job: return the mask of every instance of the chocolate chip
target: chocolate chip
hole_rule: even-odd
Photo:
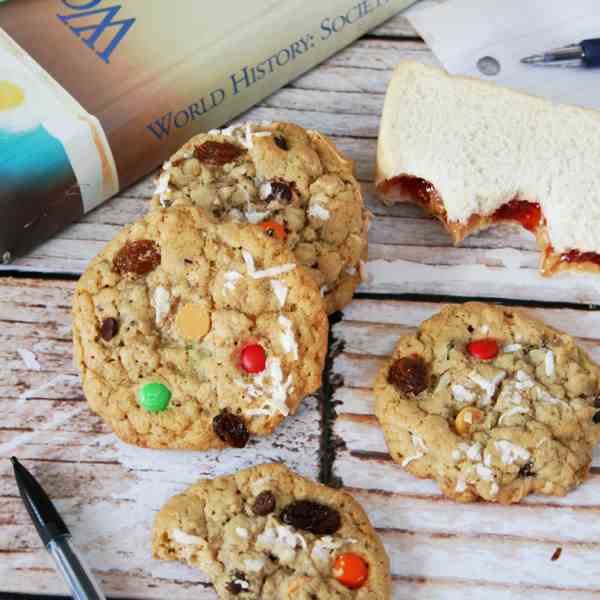
[[[246,446],[249,438],[249,433],[242,418],[229,412],[224,408],[213,420],[213,430],[220,439],[235,448],[242,448]]]
[[[595,398],[593,405],[596,408],[600,408],[600,396],[599,396]]]
[[[236,570],[232,574],[233,579],[227,585],[227,589],[231,594],[236,595],[248,591],[249,587],[246,577],[244,573]]]
[[[245,153],[245,150],[231,143],[227,142],[207,141],[196,147],[194,153],[196,158],[201,162],[215,166],[220,166],[232,162]]]
[[[594,414],[593,419],[592,419],[595,424],[599,424],[600,422],[600,411],[599,411]]]
[[[113,267],[115,271],[121,274],[130,273],[141,275],[149,273],[157,267],[161,261],[161,255],[159,247],[155,242],[145,239],[128,242],[118,251],[113,260]]]
[[[281,202],[287,203],[291,202],[292,198],[292,186],[284,181],[278,180],[274,180],[270,182],[271,187],[271,191],[270,195],[266,198],[266,202],[280,201]]]
[[[520,468],[518,475],[523,478],[531,477],[535,476],[535,472],[533,470],[533,464],[530,460],[530,462],[528,462]]]
[[[337,510],[323,504],[317,502],[306,500],[300,500],[288,504],[283,510],[280,516],[281,521],[286,524],[318,535],[335,533],[341,527],[341,516]]]
[[[388,382],[395,386],[402,392],[406,394],[418,394],[427,388],[427,365],[421,356],[414,354],[413,355],[400,358],[395,361],[391,366],[388,372]]]
[[[286,140],[283,136],[279,135],[278,135],[274,137],[274,141],[277,146],[281,149],[285,151],[289,150],[289,148],[288,144]]]
[[[252,508],[254,514],[260,516],[265,516],[271,513],[275,510],[276,504],[276,499],[273,493],[267,490],[260,493],[256,498]]]
[[[119,325],[118,321],[114,318],[107,318],[101,323],[100,333],[103,340],[108,341],[112,339],[117,335],[118,331]]]
[[[469,333],[473,333],[474,331],[474,329],[470,324],[467,328],[467,329]]]

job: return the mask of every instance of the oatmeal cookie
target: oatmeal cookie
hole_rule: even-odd
[[[266,236],[255,225],[213,224],[194,206],[154,210],[116,236],[90,264],[77,284],[73,302],[75,359],[82,374],[84,391],[91,408],[103,417],[124,441],[147,447],[204,449],[227,446],[244,447],[250,435],[267,435],[289,414],[294,413],[302,398],[319,388],[326,351],[328,325],[322,298],[312,278],[296,262],[292,253]]]
[[[179,560],[207,572],[221,599],[241,598],[252,600],[387,600],[391,597],[389,563],[384,549],[361,507],[350,495],[312,482],[295,474],[282,465],[270,464],[246,469],[234,475],[201,481],[168,501],[155,518],[152,547],[154,557],[165,560]]]
[[[289,123],[248,124],[215,131],[193,137],[165,164],[152,202],[153,206],[175,206],[191,203],[200,207],[219,221],[229,220],[259,224],[266,234],[282,241],[295,253],[298,262],[308,268],[324,296],[328,313],[341,309],[350,302],[354,291],[361,280],[367,255],[368,212],[364,208],[359,184],[354,177],[352,162],[341,155],[330,140],[321,134]]]
[[[375,385],[376,412],[393,459],[418,477],[435,479],[447,497],[466,502],[481,499],[503,503],[517,502],[529,493],[564,495],[586,479],[591,463],[593,449],[600,437],[600,369],[570,336],[553,329],[516,309],[475,303],[447,307],[423,323],[416,334],[401,338],[391,358],[380,372]]]

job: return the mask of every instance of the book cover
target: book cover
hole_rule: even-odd
[[[224,0],[208,3],[186,0],[8,0],[0,5],[0,254],[6,263],[151,171],[193,135],[223,124],[408,5],[412,0],[253,0]]]

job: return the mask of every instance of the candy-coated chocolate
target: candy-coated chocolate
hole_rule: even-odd
[[[499,350],[497,341],[495,339],[487,338],[470,342],[467,347],[468,352],[473,356],[482,360],[490,360],[494,358],[498,355]]]
[[[368,577],[368,565],[364,559],[356,554],[352,553],[345,553],[338,556],[335,561],[333,572],[337,580],[350,589],[357,589],[363,586]]]
[[[266,362],[266,354],[264,348],[258,344],[249,344],[242,349],[241,354],[241,366],[243,370],[249,373],[259,373],[265,370]]]
[[[156,382],[152,382],[144,385],[139,391],[138,395],[141,406],[151,413],[157,413],[166,410],[169,404],[172,394],[166,385]]]

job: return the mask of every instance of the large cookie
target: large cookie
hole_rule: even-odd
[[[341,309],[350,302],[355,289],[360,282],[367,253],[368,214],[364,208],[359,185],[353,175],[352,162],[341,155],[330,140],[316,131],[307,131],[290,123],[250,124],[199,135],[191,139],[164,166],[152,205],[174,206],[190,202],[202,208],[218,220],[248,221],[261,224],[269,234],[284,241],[295,254],[298,262],[308,268],[324,296],[328,313]]]
[[[76,361],[82,373],[84,392],[92,409],[102,416],[124,441],[147,447],[208,449],[227,445],[242,447],[250,434],[267,435],[289,414],[294,412],[303,397],[319,388],[326,350],[328,325],[323,302],[313,280],[294,260],[293,254],[252,225],[213,224],[193,206],[155,210],[123,231],[91,262],[77,285],[73,307],[74,318],[73,333]]]
[[[449,306],[422,324],[417,333],[401,338],[391,358],[380,372],[376,382],[376,414],[382,426],[393,459],[418,477],[436,479],[445,495],[460,501],[488,500],[504,503],[517,502],[531,492],[562,496],[586,479],[591,463],[593,449],[600,437],[600,369],[570,337],[514,309],[477,303],[468,304]]]
[[[221,599],[271,600],[388,600],[390,596],[389,564],[385,551],[362,508],[350,495],[315,483],[295,474],[282,465],[260,465],[241,471],[234,475],[201,481],[167,502],[157,515],[153,531],[153,554],[156,558],[182,561],[207,572]]]

